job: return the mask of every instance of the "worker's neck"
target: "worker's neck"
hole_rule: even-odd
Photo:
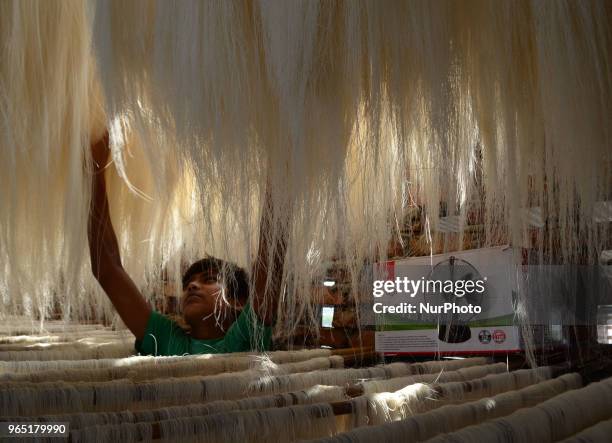
[[[194,324],[191,324],[191,330],[190,334],[192,338],[202,340],[220,338],[226,334],[228,328],[232,323],[231,319],[218,319],[213,315],[211,315]]]

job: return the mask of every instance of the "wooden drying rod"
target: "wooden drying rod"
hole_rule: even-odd
[[[366,362],[375,362],[379,358],[379,354],[371,347],[353,347],[355,348],[338,349],[332,350],[332,355],[337,356],[342,356],[344,360],[344,366],[352,366]]]
[[[342,348],[332,349],[331,352],[332,355],[339,355],[343,356],[352,355],[358,356],[357,355],[369,354],[376,351],[371,347],[352,347],[350,348]]]

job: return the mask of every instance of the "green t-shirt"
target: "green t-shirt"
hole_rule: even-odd
[[[152,311],[147,324],[145,334],[142,340],[137,340],[135,346],[137,351],[142,355],[152,355],[163,356],[193,354],[208,354],[241,352],[254,350],[261,351],[269,350],[271,342],[271,328],[262,324],[253,311],[249,302],[245,307],[236,320],[231,326],[223,337],[212,339],[196,339],[191,337],[172,320],[156,311]]]

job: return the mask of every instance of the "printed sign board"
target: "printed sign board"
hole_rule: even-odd
[[[472,353],[517,352],[521,350],[521,340],[518,327],[514,325],[515,268],[512,249],[507,246],[455,252],[445,254],[392,261],[375,265],[372,308],[376,321],[376,351],[388,354]]]

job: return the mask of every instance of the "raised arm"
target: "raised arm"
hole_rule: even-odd
[[[92,271],[95,277],[113,304],[125,324],[139,340],[143,338],[151,311],[150,307],[132,280],[123,268],[116,236],[110,219],[109,208],[104,175],[104,169],[107,164],[109,156],[109,145],[108,132],[102,139],[91,146],[94,163],[94,173],[92,179],[92,198],[88,223],[88,234]]]
[[[286,251],[288,232],[288,224],[290,213],[286,212],[280,214],[279,219],[275,220],[277,229],[274,236],[272,231],[274,212],[270,188],[266,193],[260,227],[258,254],[253,267],[253,272],[255,288],[252,304],[255,314],[267,325],[272,324],[280,296],[283,267]]]

